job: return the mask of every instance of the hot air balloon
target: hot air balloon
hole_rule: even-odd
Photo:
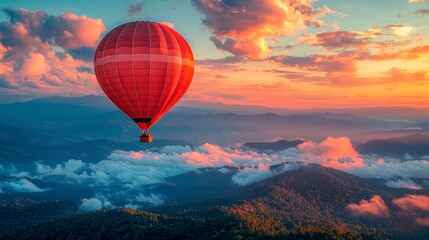
[[[118,108],[135,121],[142,131],[140,137],[140,142],[152,142],[152,136],[149,130],[157,121],[177,103],[187,90],[192,80],[194,69],[194,59],[192,51],[185,39],[173,29],[165,24],[146,21],[137,21],[123,24],[110,31],[100,42],[95,52],[94,63],[95,74],[99,84],[106,95]]]

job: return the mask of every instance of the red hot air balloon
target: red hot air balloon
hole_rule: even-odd
[[[110,100],[121,110],[136,122],[142,130],[140,137],[140,142],[152,142],[152,136],[149,132],[149,128],[155,124],[163,115],[177,103],[187,90],[192,80],[194,69],[194,58],[191,48],[182,36],[170,27],[160,23],[145,21],[138,21],[124,24],[117,27],[108,33],[100,42],[95,52],[94,61],[95,73],[100,86]]]

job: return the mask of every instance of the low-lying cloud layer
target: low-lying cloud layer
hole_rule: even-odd
[[[410,178],[425,179],[429,178],[429,160],[414,160],[402,161],[398,159],[361,155],[354,149],[350,139],[345,137],[335,138],[330,137],[320,143],[306,142],[297,147],[274,153],[261,153],[251,150],[233,147],[227,147],[223,148],[212,144],[205,144],[197,147],[181,146],[167,146],[157,150],[129,151],[115,150],[106,159],[93,163],[86,163],[81,160],[72,159],[53,166],[40,162],[35,163],[35,173],[20,172],[15,169],[9,171],[9,175],[13,175],[21,181],[15,184],[3,182],[2,189],[10,191],[21,191],[25,189],[33,191],[43,191],[24,177],[30,177],[42,179],[62,179],[101,188],[107,191],[121,191],[120,195],[125,196],[130,192],[138,192],[143,193],[129,198],[128,204],[138,206],[142,204],[159,205],[163,203],[163,196],[148,192],[141,192],[146,185],[165,182],[166,177],[173,176],[204,167],[217,167],[221,173],[231,172],[225,166],[237,166],[237,171],[231,178],[231,182],[238,186],[248,185],[287,171],[291,171],[305,164],[316,163],[328,167],[339,169],[364,178],[375,178],[384,180],[389,187],[420,189],[419,185],[413,182]],[[359,204],[354,207],[381,205],[377,198]],[[94,205],[101,206],[94,199],[81,208],[87,209]],[[275,169],[270,166],[289,162]],[[102,202],[109,201],[95,197]],[[4,168],[1,172],[7,172]]]
[[[21,179],[12,181],[10,181],[0,182],[0,193],[1,193],[5,192],[2,190],[7,190],[17,192],[42,192],[47,190],[49,189],[42,189],[38,187],[34,184],[28,180],[24,178]]]
[[[367,200],[362,200],[357,204],[349,204],[347,207],[354,215],[359,216],[374,216],[385,217],[389,216],[389,210],[381,196],[377,195],[374,195],[371,199]]]

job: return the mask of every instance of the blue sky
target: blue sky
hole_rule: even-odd
[[[429,106],[429,68],[429,28],[427,23],[429,16],[429,2],[425,0],[379,0],[375,1],[327,0],[280,0],[255,1],[175,0],[138,1],[134,0],[100,1],[56,1],[2,0],[0,7],[25,10],[27,15],[34,14],[35,9],[59,20],[64,13],[70,13],[80,21],[88,23],[99,19],[104,29],[98,28],[99,36],[88,42],[76,42],[79,46],[58,46],[35,35],[22,35],[20,39],[7,40],[5,33],[0,41],[0,75],[0,99],[29,96],[36,97],[55,95],[72,96],[90,94],[102,94],[93,75],[73,70],[93,67],[89,57],[85,61],[72,54],[77,49],[94,49],[99,40],[110,30],[120,24],[131,21],[144,20],[173,23],[175,29],[185,37],[191,46],[197,60],[194,81],[184,99],[206,102],[218,102],[230,104],[253,104],[284,108],[393,106],[424,107]],[[61,60],[53,58],[48,45],[53,49],[71,55],[69,65],[57,65]],[[26,41],[33,46],[23,53],[13,46],[6,46],[7,41]],[[3,11],[0,16],[0,25],[18,28],[23,22],[11,23],[8,14]],[[37,61],[45,63],[27,74],[23,68],[25,62],[32,63]],[[139,4],[142,8],[131,17],[126,15],[130,8]],[[61,26],[50,37],[58,40]]]

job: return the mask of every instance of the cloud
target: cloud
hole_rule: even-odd
[[[375,195],[369,200],[362,200],[357,204],[352,203],[347,205],[347,209],[351,211],[353,215],[360,216],[368,216],[387,217],[390,215],[396,215],[396,217],[404,218],[413,220],[417,224],[425,226],[429,226],[429,196],[408,194],[403,197],[394,199],[392,200],[392,204],[396,205],[399,209],[399,211],[390,211],[381,196]]]
[[[429,212],[429,196],[419,195],[413,195],[409,194],[402,198],[398,198],[393,200],[392,203],[396,205],[404,211],[420,211]]]
[[[326,14],[330,14],[335,13],[325,5],[323,8],[314,8],[313,5],[314,0],[302,0],[294,1],[290,0],[280,1],[273,0],[261,1],[256,0],[242,1],[191,0],[194,7],[205,15],[202,23],[214,34],[210,39],[214,43],[216,47],[222,50],[227,51],[237,56],[242,56],[251,59],[264,59],[268,57],[270,53],[267,39],[270,37],[275,37],[294,34],[300,30],[312,26],[320,27],[325,24],[320,18]]]
[[[421,0],[408,0],[408,3],[412,4],[413,3],[419,3],[423,1]]]
[[[34,184],[28,180],[23,178],[17,181],[4,182],[0,182],[0,192],[4,192],[3,189],[7,189],[16,192],[42,192],[48,190],[46,189],[42,189],[38,187]]]
[[[371,39],[377,36],[377,33],[368,31],[369,32],[361,32],[339,31],[333,32],[320,32],[315,35],[311,34],[304,34],[300,40],[301,43],[311,44],[313,46],[321,46],[329,50],[353,48],[358,49],[363,49],[367,48],[369,44]]]
[[[136,151],[128,151],[116,150],[101,161],[89,163],[73,159],[51,166],[41,162],[35,162],[36,173],[20,172],[15,168],[6,169],[0,167],[1,174],[12,175],[16,178],[26,176],[32,178],[69,182],[101,189],[99,194],[93,197],[103,202],[112,202],[122,207],[125,203],[116,201],[120,199],[128,199],[126,203],[141,206],[145,204],[155,205],[162,204],[163,196],[148,192],[148,185],[166,182],[166,178],[202,168],[215,167],[220,173],[231,173],[231,182],[239,186],[251,184],[277,175],[288,171],[292,171],[309,163],[317,163],[328,167],[332,167],[365,178],[374,178],[386,180],[388,187],[395,187],[418,188],[410,179],[429,179],[429,160],[416,160],[403,161],[392,158],[383,158],[373,155],[369,156],[361,155],[353,148],[350,139],[343,137],[336,138],[330,137],[321,142],[306,142],[295,148],[290,148],[279,152],[261,153],[245,148],[235,147],[222,147],[212,144],[205,144],[193,147],[187,146],[168,146],[157,149]],[[226,166],[236,167],[237,171],[233,174]]]
[[[317,163],[325,166],[343,170],[358,176],[366,178],[375,178],[388,180],[389,186],[395,187],[399,186],[413,188],[418,187],[411,184],[410,178],[429,178],[429,160],[418,160],[402,161],[391,158],[382,158],[375,156],[361,156],[354,148],[349,138],[344,137],[336,138],[330,137],[320,143],[306,142],[297,147],[270,154],[260,153],[246,149],[222,147],[211,144],[205,144],[196,147],[170,146],[164,147],[156,151],[145,150],[128,152],[119,150],[113,152],[104,160],[94,163],[85,163],[80,160],[69,160],[54,167],[38,162],[36,168],[39,177],[62,176],[79,182],[86,181],[91,181],[95,184],[106,186],[119,182],[124,189],[139,189],[144,185],[163,182],[165,178],[203,167],[246,166],[248,168],[241,169],[234,178],[236,182],[252,182],[251,178],[264,179],[260,176],[270,176],[268,166],[289,162]]]
[[[389,24],[385,26],[385,27],[390,30],[393,35],[398,36],[403,36],[401,37],[407,36],[412,32],[415,30],[414,27],[408,25],[398,24]]]
[[[423,188],[412,181],[413,180],[407,179],[399,179],[397,180],[391,180],[386,183],[386,186],[393,188],[405,188],[419,190]]]
[[[373,178],[390,180],[391,179],[395,179],[399,177],[404,181],[407,182],[411,181],[410,178],[429,178],[429,161],[425,160],[402,161],[397,159],[387,158],[380,158],[369,156],[365,156],[366,164],[360,167],[354,168],[347,170],[349,173],[365,178]],[[407,186],[404,183],[403,186]],[[398,180],[393,180],[394,182]],[[390,184],[395,184],[391,182]],[[398,181],[396,185],[397,187]]]
[[[79,66],[75,68],[77,69],[76,70],[80,72],[94,73],[94,70],[91,68],[90,68],[83,66]]]
[[[420,69],[412,68],[399,67],[394,64],[386,62],[390,60],[403,60],[410,61],[421,60],[428,54],[428,49],[426,45],[422,44],[415,45],[416,39],[412,36],[417,36],[416,28],[405,24],[388,24],[382,27],[374,26],[365,31],[325,31],[314,34],[304,34],[299,40],[301,46],[320,47],[325,51],[306,55],[295,56],[289,54],[269,56],[268,60],[281,66],[290,71],[292,69],[306,73],[303,75],[296,75],[284,74],[279,76],[295,83],[309,83],[315,85],[337,87],[370,86],[385,84],[418,83],[424,83],[428,81],[429,77],[427,68],[420,67]],[[392,65],[390,69],[379,70],[377,74],[367,74],[365,69],[361,64],[367,64],[371,61],[378,62],[384,61],[387,65]]]
[[[252,184],[252,183],[261,181],[261,180],[269,178],[273,176],[273,172],[270,170],[270,166],[261,163],[256,167],[246,167],[242,169],[232,176],[232,180],[235,185],[242,186]]]
[[[280,64],[284,66],[294,67],[313,71],[330,72],[353,72],[357,69],[356,64],[355,58],[360,54],[353,51],[347,51],[337,54],[331,54],[319,55],[319,54],[307,56],[287,56],[289,55],[274,56],[270,57],[269,60]],[[326,75],[328,78],[330,77]],[[320,81],[320,79],[317,80]]]
[[[239,186],[243,186],[247,185],[264,180],[269,178],[286,172],[296,170],[304,165],[300,163],[285,163],[278,167],[274,169],[271,168],[271,165],[267,164],[259,163],[259,166],[251,166],[240,168],[238,172],[232,176],[232,182]]]
[[[130,4],[128,9],[127,12],[127,16],[131,18],[132,17],[134,17],[138,15],[142,11],[144,4],[142,3],[138,3],[134,4]]]
[[[429,15],[429,9],[421,9],[417,11],[414,13],[417,14]]]
[[[96,198],[85,198],[81,200],[82,202],[79,208],[84,211],[92,211],[102,209],[103,205],[103,202],[100,200]]]
[[[173,23],[169,22],[159,22],[159,23],[169,27],[172,28],[176,27],[175,26]]]
[[[139,202],[152,205],[154,206],[158,206],[163,204],[164,202],[162,195],[158,194],[155,194],[151,193],[150,195],[146,196],[145,196],[141,193],[134,199],[138,202]]]
[[[70,12],[63,13],[58,16],[53,16],[41,11],[30,11],[25,9],[3,8],[6,18],[0,22],[0,74],[1,84],[0,93],[5,94],[43,96],[55,94],[73,95],[94,94],[99,92],[99,88],[93,73],[86,71],[79,71],[78,67],[92,68],[92,56],[96,45],[105,29],[101,19],[93,19],[86,16],[78,16]]]
[[[231,171],[227,168],[219,168],[218,171],[224,174],[228,173]]]
[[[40,177],[55,176],[62,176],[73,179],[79,181],[80,181],[89,177],[89,175],[84,171],[81,170],[87,165],[80,160],[71,159],[61,164],[57,164],[55,168],[51,168],[51,167],[40,162],[36,162],[36,170]]]
[[[109,185],[115,183],[121,183],[124,189],[140,189],[143,185],[152,184],[163,182],[166,177],[177,175],[197,168],[208,167],[220,167],[228,165],[243,166],[257,166],[261,163],[265,164],[278,163],[288,161],[289,157],[277,156],[274,160],[265,154],[261,155],[252,151],[245,151],[238,149],[222,148],[216,145],[210,144],[205,144],[197,147],[168,146],[163,148],[156,152],[148,151],[130,151],[130,152],[118,150],[113,152],[104,160],[94,163],[84,163],[80,160],[69,160],[54,167],[44,164],[40,162],[36,163],[37,172],[40,177],[63,176],[78,182],[89,181],[99,185]]]
[[[410,194],[403,197],[392,200],[392,203],[400,208],[401,211],[400,214],[414,218],[415,222],[420,225],[429,226],[429,196],[419,195],[414,195]]]
[[[374,195],[371,199],[367,200],[362,200],[357,204],[352,203],[347,205],[347,209],[351,211],[353,215],[360,216],[368,216],[383,217],[387,217],[391,214],[389,214],[389,210],[381,196],[377,195]]]
[[[359,156],[358,152],[354,149],[352,144],[349,138],[345,137],[335,138],[329,137],[321,143],[305,142],[299,145],[298,148],[301,154],[300,158],[304,161],[318,163],[324,166],[340,169],[347,169],[356,167],[360,167],[364,166],[365,160]]]
[[[78,16],[72,13],[68,12],[63,13],[58,16],[48,16],[45,12],[37,11],[30,11],[21,8],[17,9],[13,8],[4,8],[3,11],[11,20],[0,23],[0,29],[8,26],[13,29],[16,28],[20,36],[26,36],[40,40],[45,43],[50,43],[65,49],[74,49],[82,47],[94,47],[99,39],[101,33],[106,31],[101,19],[94,19],[84,16]],[[13,47],[14,43],[10,42],[13,38],[3,36],[4,45],[8,47]],[[31,45],[31,39],[18,39],[21,41],[27,41]]]

